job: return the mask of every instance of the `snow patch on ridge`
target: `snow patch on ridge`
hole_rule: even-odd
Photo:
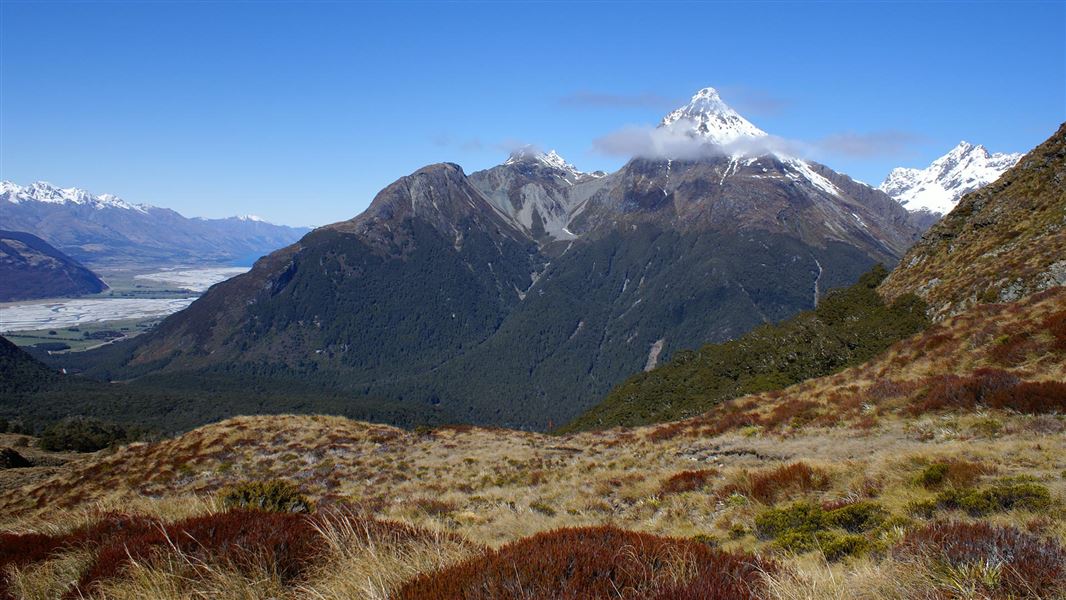
[[[907,168],[895,168],[877,188],[891,196],[910,211],[925,211],[941,214],[949,213],[963,196],[994,181],[1021,159],[1022,153],[1001,153],[991,154],[982,146],[962,141],[948,153],[937,159],[925,169]]]
[[[152,206],[145,204],[131,204],[114,195],[108,194],[94,195],[87,191],[79,188],[60,188],[49,183],[40,181],[34,183],[28,186],[21,186],[9,181],[0,181],[0,200],[16,204],[24,202],[37,202],[55,204],[87,205],[99,210],[111,208],[147,213]]]

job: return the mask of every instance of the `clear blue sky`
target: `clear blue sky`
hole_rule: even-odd
[[[0,7],[0,177],[22,183],[43,180],[177,209],[188,216],[260,215],[278,223],[319,225],[352,217],[363,210],[381,187],[429,162],[456,161],[469,172],[497,164],[517,142],[556,149],[583,170],[618,168],[626,158],[597,153],[593,141],[627,126],[651,124],[702,86],[717,86],[725,100],[769,133],[834,149],[817,157],[836,169],[876,185],[892,166],[923,166],[964,138],[997,151],[1025,151],[1047,138],[1066,117],[1066,3],[697,3],[498,3],[2,2]]]

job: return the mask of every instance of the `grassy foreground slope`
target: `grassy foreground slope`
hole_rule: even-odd
[[[638,573],[635,597],[804,598],[1060,598],[1066,591],[1063,547],[1066,542],[1066,391],[1066,356],[1066,289],[1055,288],[1021,302],[980,306],[896,344],[869,363],[778,391],[726,401],[705,416],[665,425],[554,436],[495,429],[455,427],[415,432],[332,417],[297,416],[241,417],[197,429],[174,439],[92,455],[43,482],[0,492],[0,547],[55,547],[42,560],[7,563],[6,585],[12,597],[44,597],[78,589],[99,598],[223,596],[249,598],[453,598],[455,580],[499,591],[502,598],[560,598],[575,585],[596,586],[598,572]],[[232,484],[286,478],[318,505],[315,514],[257,518],[223,508],[217,493]],[[131,538],[124,519],[144,519],[204,543],[169,546],[148,534]],[[752,585],[714,596],[699,587],[725,568]],[[569,544],[565,527],[579,527],[583,545]],[[583,576],[569,579],[557,565],[572,564]],[[230,551],[235,539],[260,560]],[[95,547],[116,548],[102,559]]]
[[[903,296],[888,306],[875,290],[888,273],[879,265],[850,287],[830,292],[814,310],[801,313],[781,323],[763,325],[733,341],[706,345],[696,351],[680,351],[664,366],[631,377],[617,387],[600,403],[566,426],[563,432],[647,424],[676,420],[701,414],[725,400],[752,393],[778,389],[815,377],[826,375],[868,360],[895,342],[918,332],[928,325],[924,304],[914,296]]]

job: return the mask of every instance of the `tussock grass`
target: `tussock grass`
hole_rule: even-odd
[[[317,509],[307,533],[322,550],[293,578],[280,577],[265,565],[235,567],[178,544],[159,544],[82,593],[96,597],[385,598],[419,576],[441,571],[539,534],[564,528],[611,527],[776,558],[781,568],[765,575],[767,598],[958,598],[930,559],[896,556],[892,549],[911,532],[944,521],[1005,527],[1060,544],[1066,543],[1066,417],[1061,412],[1011,410],[982,404],[914,413],[909,409],[926,396],[933,377],[952,375],[964,379],[987,367],[1023,381],[1066,380],[1066,354],[1043,323],[1066,308],[1066,289],[1010,305],[990,305],[945,321],[864,366],[777,392],[737,399],[702,417],[668,425],[557,436],[472,427],[456,427],[416,432],[325,416],[238,417],[152,444],[138,443],[71,461],[45,478],[0,493],[0,532],[60,536],[91,526],[107,514],[119,512],[169,524],[222,513],[219,492],[245,482],[290,481]],[[871,544],[866,552],[827,557],[826,535],[786,552],[777,541],[756,536],[760,513],[803,502],[827,511],[871,502],[884,511],[882,524],[857,533],[833,527],[838,537],[861,534]],[[14,597],[57,597],[90,569],[92,558],[71,547],[39,561],[7,568],[5,578]],[[992,511],[970,512],[947,501],[926,515],[912,515],[910,508],[948,491],[991,490],[998,481],[1017,481],[1020,476],[1047,491],[1048,503],[1006,503]],[[992,365],[987,346],[1008,331],[1031,330],[1029,353],[1013,366]],[[962,568],[954,579],[980,580],[981,573]]]

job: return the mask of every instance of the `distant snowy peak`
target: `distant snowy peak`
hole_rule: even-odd
[[[910,211],[925,211],[941,214],[950,212],[962,196],[993,182],[1020,160],[1022,153],[999,153],[991,154],[981,145],[974,145],[962,140],[956,147],[924,169],[906,168],[895,168],[877,188],[894,198]]]
[[[715,88],[708,87],[700,90],[693,96],[689,103],[671,112],[662,119],[659,127],[678,130],[692,137],[705,138],[708,142],[718,145],[726,145],[748,138],[764,137],[768,134],[757,127],[738,113],[723,101]]]
[[[512,152],[504,164],[511,165],[522,163],[535,163],[556,171],[566,179],[572,182],[585,177],[599,178],[605,176],[603,172],[599,171],[588,173],[579,170],[572,164],[568,162],[553,149],[546,153],[538,151],[530,145]]]
[[[9,181],[0,181],[0,201],[6,201],[15,204],[26,202],[38,202],[56,204],[86,205],[98,209],[112,208],[135,211],[145,213],[152,207],[144,204],[130,204],[118,197],[110,194],[94,195],[85,190],[77,188],[59,188],[46,182],[35,182],[27,186],[21,186]]]

